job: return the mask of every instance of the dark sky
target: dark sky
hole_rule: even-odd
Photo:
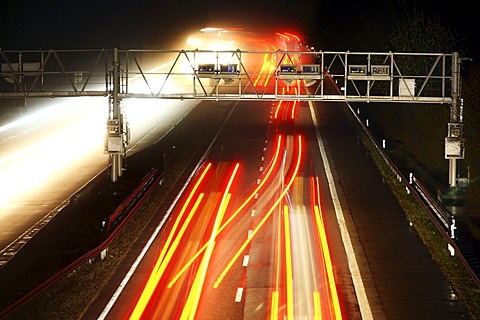
[[[292,1],[278,0],[274,2],[266,0],[252,1],[232,1],[144,0],[85,0],[79,1],[57,0],[21,0],[6,1],[2,0],[0,5],[3,25],[7,25],[1,32],[2,48],[41,48],[106,47],[116,46],[132,48],[137,47],[157,47],[180,34],[210,25],[273,29],[288,26],[293,29],[300,29],[306,27],[306,21],[298,18],[296,13],[291,10]],[[315,1],[311,0],[301,0],[294,2],[296,6],[307,8]]]
[[[187,32],[191,32],[206,26],[230,26],[271,31],[279,30],[297,32],[309,37],[311,41],[321,44],[326,41],[328,45],[333,46],[338,29],[356,30],[356,23],[372,24],[372,29],[365,35],[352,32],[338,32],[338,35],[345,37],[347,44],[359,37],[370,37],[381,36],[384,30],[376,29],[375,23],[383,19],[389,5],[402,3],[411,10],[425,9],[432,14],[439,15],[444,23],[448,25],[466,39],[469,46],[476,52],[480,51],[478,42],[475,35],[480,28],[480,18],[476,17],[476,11],[467,0],[458,0],[447,5],[442,2],[433,0],[277,0],[198,1],[178,0],[85,0],[79,1],[57,0],[0,0],[0,48],[5,49],[109,48],[116,46],[123,48],[147,48],[180,49],[168,47],[171,40]],[[322,50],[337,50],[325,46]]]

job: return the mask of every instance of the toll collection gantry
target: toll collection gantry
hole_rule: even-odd
[[[73,50],[50,50],[0,51],[1,77],[5,80],[0,82],[0,98],[65,97],[99,96],[108,98],[108,111],[105,151],[109,156],[111,164],[111,180],[115,183],[122,174],[130,134],[122,104],[122,99],[135,98],[222,100],[286,100],[309,101],[407,103],[450,104],[450,120],[447,126],[448,131],[445,140],[445,158],[449,160],[449,185],[454,188],[457,183],[457,160],[464,158],[463,101],[461,97],[460,58],[458,53],[424,53],[299,51],[263,51],[161,50],[129,50],[113,49]],[[284,90],[284,86],[290,86],[292,90]]]

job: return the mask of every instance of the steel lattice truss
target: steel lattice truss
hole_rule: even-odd
[[[452,69],[454,54],[432,53],[396,53],[354,52],[244,51],[160,50],[118,50],[120,67],[120,86],[118,90],[120,98],[134,97],[175,99],[230,100],[302,100],[323,101],[451,103],[453,74]],[[95,49],[91,50],[56,50],[0,51],[1,74],[0,89],[0,98],[11,97],[60,97],[83,96],[109,96],[113,89],[112,73],[113,49]]]

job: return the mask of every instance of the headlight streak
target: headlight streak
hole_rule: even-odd
[[[167,254],[167,250],[171,250],[170,244],[172,243],[172,240],[187,208],[200,185],[211,168],[212,164],[209,162],[202,172],[186,200],[175,222],[158,259],[153,269],[145,287],[129,319],[140,319],[158,284],[169,261],[163,260]]]
[[[254,237],[264,225],[273,212],[284,198],[286,193],[288,192],[294,180],[298,173],[300,167],[303,150],[302,149],[302,136],[297,136],[298,141],[297,146],[297,156],[292,175],[290,179],[281,194],[262,219],[256,227],[252,231],[250,237],[248,237],[234,255],[222,272],[215,283],[214,288],[218,287],[225,276],[234,264],[238,259],[241,254],[250,243]]]
[[[96,122],[91,120],[98,118],[100,109],[92,105],[80,114],[70,112],[67,116],[75,116],[77,120],[70,125],[65,122],[57,126],[60,130],[52,133],[39,141],[1,159],[0,180],[0,207],[12,202],[18,197],[37,188],[48,181],[62,170],[73,162],[81,160],[96,149],[100,150],[104,127],[101,121]],[[59,106],[69,108],[68,112],[74,111],[73,107],[80,107],[82,103],[98,102],[98,99],[81,99],[74,105],[59,104]],[[37,114],[40,118],[36,122],[40,122],[53,110],[57,110],[57,106]],[[18,120],[17,125],[34,119],[29,117]],[[85,130],[85,122],[90,122],[90,130]]]

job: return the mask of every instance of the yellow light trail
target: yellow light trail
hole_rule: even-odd
[[[275,282],[275,288],[272,293],[271,310],[271,320],[278,320],[279,291],[280,275],[281,253],[281,221],[280,217],[277,220],[277,230],[276,255],[276,259]],[[280,210],[278,215],[280,216]]]
[[[254,86],[257,86],[259,81],[260,81],[261,77],[263,74],[269,63],[268,60],[268,53],[265,53],[264,55],[264,59],[260,72],[259,76],[256,79],[254,83]]]
[[[219,229],[220,234],[238,215],[244,208],[254,197],[267,181],[274,169],[280,153],[282,142],[282,135],[278,135],[275,154],[270,166],[264,177],[253,192],[251,194],[243,203]],[[208,246],[208,242],[207,241],[195,254],[173,278],[169,284],[170,287],[189,267],[200,255]]]
[[[314,291],[316,292],[313,292],[314,310],[314,320],[320,320],[322,319],[321,308],[320,298],[320,294],[318,291]]]
[[[329,289],[332,303],[333,303],[333,309],[335,317],[338,320],[342,319],[342,315],[338,296],[335,279],[333,271],[331,258],[328,245],[327,239],[322,217],[321,211],[319,206],[315,205],[314,208],[315,215],[315,219],[317,226],[318,233],[320,237],[320,243],[321,243],[325,266],[326,268],[329,285]]]
[[[296,99],[293,103],[291,114],[291,119],[294,120],[295,118],[295,112],[297,101]]]
[[[293,295],[293,275],[292,264],[291,241],[290,228],[289,217],[289,213],[288,206],[284,204],[284,222],[285,244],[285,251],[286,273],[286,277],[287,299],[287,319],[294,320],[294,313],[293,306],[294,308]]]
[[[180,230],[178,234],[175,238],[170,249],[166,255],[164,260],[161,265],[158,272],[160,278],[163,273],[168,265],[176,250],[180,241],[185,233],[185,232],[188,227],[190,222],[197,210],[204,196],[204,193],[201,193],[198,198],[184,223],[183,222],[182,227]]]
[[[205,254],[193,285],[187,300],[187,304],[182,313],[181,319],[187,319],[191,320],[195,318],[196,313],[200,299],[202,293],[207,271],[215,245],[215,240],[217,236],[222,220],[231,197],[230,190],[239,167],[239,163],[237,163],[234,168],[224,192],[216,217]]]
[[[278,114],[281,107],[281,105],[283,101],[284,100],[280,100],[276,108],[274,115],[274,119],[278,119]]]
[[[291,178],[288,182],[280,197],[278,198],[266,214],[255,228],[251,233],[251,236],[246,239],[242,245],[237,251],[234,256],[229,262],[220,275],[214,285],[214,288],[217,288],[225,276],[231,268],[235,262],[251,241],[263,226],[271,215],[273,211],[279,204],[285,196],[289,189],[293,183],[300,167],[302,155],[302,138],[299,134],[298,139],[298,153],[296,162],[293,173]]]
[[[155,266],[139,299],[130,317],[130,320],[139,319],[143,313],[163,273],[159,271],[164,269],[166,266],[162,268],[162,263],[167,252],[169,248],[177,228],[190,202],[199,186],[205,177],[207,173],[211,167],[211,162],[205,168],[194,186],[182,208],[180,213],[170,233],[158,259]]]
[[[276,290],[272,292],[272,299],[271,306],[270,319],[275,320],[279,319],[278,318],[278,312],[279,298],[279,294],[278,290]]]

